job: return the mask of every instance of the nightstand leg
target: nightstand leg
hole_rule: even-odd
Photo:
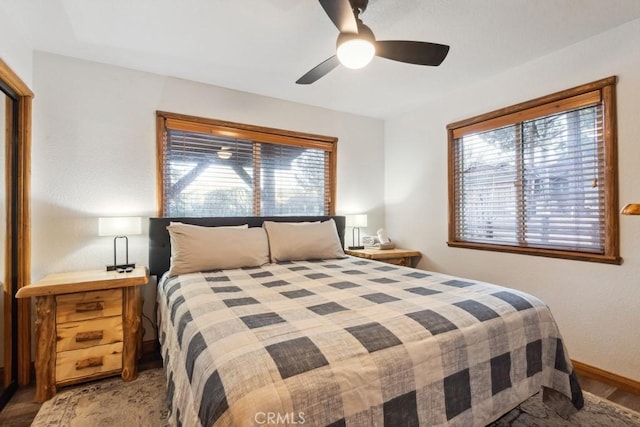
[[[124,336],[123,357],[123,363],[122,378],[126,381],[131,381],[137,377],[137,360],[136,356],[140,329],[141,325],[141,315],[140,311],[141,303],[141,291],[139,286],[134,286],[123,289],[124,297],[124,313],[123,332]]]
[[[36,389],[35,400],[38,402],[43,402],[53,397],[56,393],[55,377],[56,337],[55,321],[56,313],[54,296],[41,296],[36,298],[36,358],[35,362],[36,380]]]

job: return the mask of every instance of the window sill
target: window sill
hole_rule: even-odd
[[[512,253],[528,255],[549,257],[581,261],[594,262],[618,265],[622,264],[622,258],[618,256],[569,251],[556,250],[539,248],[531,248],[502,245],[496,245],[476,243],[456,241],[448,241],[447,246],[452,247],[492,251]]]

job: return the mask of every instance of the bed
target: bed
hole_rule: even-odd
[[[167,381],[167,398],[171,425],[192,426],[294,425],[333,426],[480,426],[489,424],[534,394],[543,390],[545,402],[566,417],[583,406],[582,393],[553,316],[542,301],[523,292],[477,281],[342,255],[345,217],[249,217],[245,218],[150,218],[150,273],[158,277],[158,330]],[[187,268],[179,267],[186,258]]]

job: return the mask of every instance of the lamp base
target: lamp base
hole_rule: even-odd
[[[364,249],[364,246],[348,246],[348,249],[351,250],[360,250]]]
[[[132,264],[128,264],[112,265],[106,266],[106,271],[116,271],[121,273],[128,272],[132,272],[135,267],[135,263],[130,263]]]

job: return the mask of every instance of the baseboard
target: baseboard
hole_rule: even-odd
[[[576,373],[580,376],[593,379],[629,392],[640,395],[640,381],[638,381],[612,373],[608,371],[592,366],[575,360],[571,360],[573,366]]]
[[[155,339],[151,340],[143,341],[142,346],[142,357],[148,356],[152,356],[160,353],[160,347],[159,343],[157,339]]]

